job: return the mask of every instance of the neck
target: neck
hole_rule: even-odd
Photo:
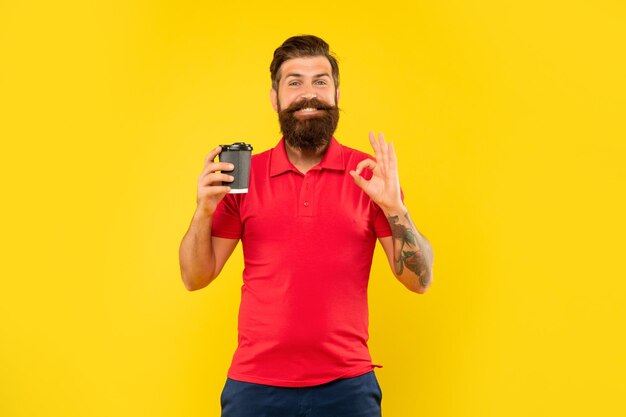
[[[312,168],[320,163],[328,147],[312,150],[305,150],[291,146],[285,140],[285,148],[288,159],[299,171],[305,174]]]

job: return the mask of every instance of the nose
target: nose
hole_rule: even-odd
[[[315,90],[312,85],[305,85],[304,87],[304,91],[302,91],[301,98],[304,99],[309,99],[316,98],[317,94]]]

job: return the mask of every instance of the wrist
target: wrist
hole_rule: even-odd
[[[408,210],[405,205],[401,202],[399,203],[394,205],[388,206],[380,206],[382,210],[386,217],[394,216],[398,216],[401,217],[405,215],[408,211]]]
[[[201,221],[211,221],[214,213],[210,210],[201,205],[198,205],[194,214],[194,219]]]

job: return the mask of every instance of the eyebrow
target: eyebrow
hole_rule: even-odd
[[[305,75],[298,73],[290,73],[284,76],[285,79],[291,77],[302,77]],[[328,77],[328,78],[332,77],[329,75],[331,74],[325,73],[314,74],[313,78]]]

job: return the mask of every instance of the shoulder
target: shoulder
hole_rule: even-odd
[[[252,155],[252,161],[257,163],[259,162],[268,160],[271,154],[272,149],[268,149],[260,153]]]
[[[271,158],[271,153],[272,149],[269,149],[257,154],[253,154],[251,158],[251,167],[253,167],[253,169],[258,169],[259,167],[266,166],[268,165]]]
[[[360,162],[365,159],[370,159],[375,160],[374,157],[362,151],[346,146],[342,144],[339,144],[341,147],[344,160],[348,169],[353,169]]]

